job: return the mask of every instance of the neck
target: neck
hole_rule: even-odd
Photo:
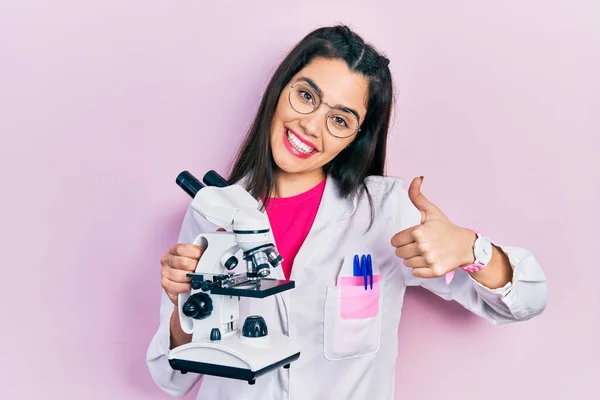
[[[325,177],[325,175],[321,168],[317,170],[303,173],[289,173],[279,170],[277,173],[275,180],[275,193],[273,193],[272,197],[279,198],[294,196],[305,192],[319,184]]]

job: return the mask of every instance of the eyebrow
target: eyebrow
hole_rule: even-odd
[[[304,81],[312,87],[317,93],[320,97],[322,97],[322,93],[321,89],[317,86],[315,82],[309,78],[305,77],[301,77],[297,79],[300,80]],[[355,110],[340,104],[338,104],[334,106],[334,107],[342,109],[344,111],[349,112],[355,115],[358,121],[360,122],[360,118],[357,111],[355,111]]]

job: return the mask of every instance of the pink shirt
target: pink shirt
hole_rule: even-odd
[[[286,279],[290,279],[291,271],[294,259],[310,230],[314,221],[321,200],[325,185],[326,180],[324,180],[313,188],[305,192],[295,196],[283,198],[271,198],[266,208],[266,212],[268,216],[276,243],[280,254],[283,258],[282,268]]]

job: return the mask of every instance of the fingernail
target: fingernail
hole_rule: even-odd
[[[420,176],[421,182],[423,182],[424,178],[424,176]]]

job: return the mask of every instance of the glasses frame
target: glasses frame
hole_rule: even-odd
[[[339,110],[345,113],[348,112],[337,107],[333,106],[322,100],[321,96],[318,95],[319,100],[319,104],[311,111],[307,113],[303,113],[297,110],[292,104],[291,95],[296,84],[305,84],[302,82],[297,82],[289,85],[290,90],[288,94],[288,101],[292,109],[299,114],[306,115],[310,114],[314,112],[323,104],[329,107],[330,109],[326,115],[325,119],[327,131],[333,136],[337,138],[344,139],[350,138],[356,134],[361,131],[360,123],[359,118],[354,115],[352,116],[357,120],[358,128],[354,132],[347,136],[338,136],[332,133],[328,125],[328,120],[331,112],[335,110]],[[310,87],[307,83],[306,85]]]

